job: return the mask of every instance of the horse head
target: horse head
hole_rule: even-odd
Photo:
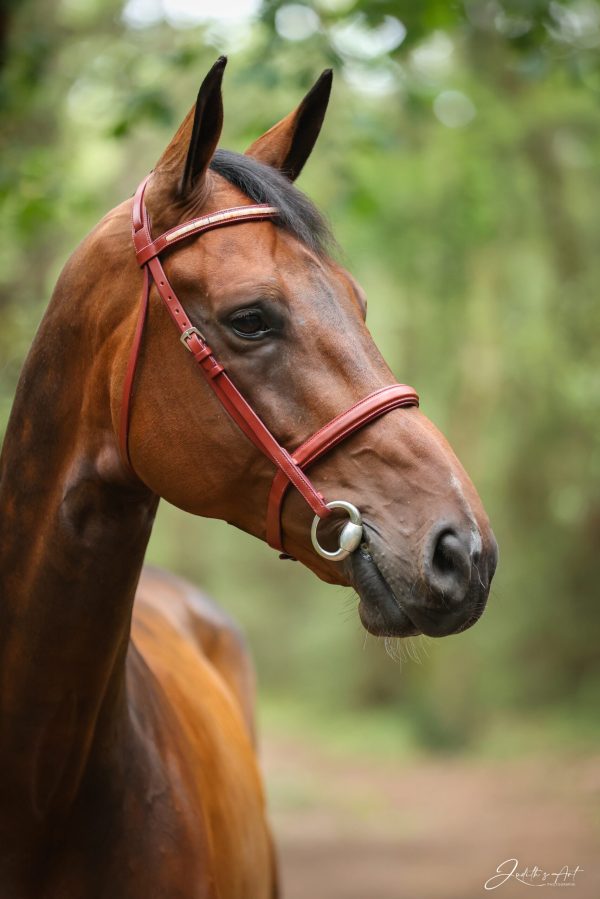
[[[196,234],[163,252],[161,260],[176,297],[235,385],[281,446],[292,452],[331,419],[395,380],[366,327],[366,297],[352,276],[330,256],[330,235],[324,219],[294,184],[317,140],[329,98],[332,74],[326,71],[296,109],[257,140],[244,155],[217,150],[223,118],[221,83],[225,60],[218,61],[203,83],[195,105],[162,156],[148,182],[144,198],[155,235],[202,215],[258,203],[277,208],[277,216]],[[316,553],[310,538],[312,511],[297,490],[288,490],[282,509],[281,528],[285,550],[327,582],[354,587],[360,597],[359,614],[366,629],[377,635],[447,634],[468,628],[483,612],[496,563],[497,547],[478,493],[446,440],[415,404],[390,410],[354,432],[311,465],[307,475],[328,500],[347,500],[362,513],[362,542],[341,561],[332,561]],[[127,440],[133,475],[123,466],[123,478],[191,513],[223,519],[261,539],[266,539],[266,508],[273,479],[273,464],[245,435],[222,407],[182,348],[154,285],[136,369]],[[110,399],[115,435],[122,409],[122,390],[136,325],[141,279],[130,244],[130,206],[127,202],[102,224],[95,240],[110,263],[96,276],[118,296],[120,322],[115,330]],[[324,547],[336,545],[344,519],[334,513],[319,524],[319,541]]]

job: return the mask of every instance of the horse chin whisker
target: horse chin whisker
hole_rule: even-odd
[[[422,660],[419,651],[419,646],[417,642],[412,638],[408,638],[406,641],[406,645],[407,651],[411,659],[418,665],[422,665],[423,661]]]

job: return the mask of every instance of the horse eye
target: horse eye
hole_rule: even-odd
[[[231,316],[229,321],[234,332],[240,337],[254,339],[261,337],[268,333],[271,329],[265,320],[261,311],[254,309],[240,311]]]

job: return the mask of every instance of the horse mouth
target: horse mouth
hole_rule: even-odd
[[[350,561],[352,581],[360,600],[358,610],[360,619],[365,629],[373,635],[383,637],[405,637],[417,635],[421,633],[401,604],[381,572],[368,549],[362,547],[351,554]]]
[[[359,617],[365,629],[373,635],[383,637],[406,637],[424,634],[434,637],[440,637],[465,631],[478,621],[485,607],[486,596],[476,596],[453,609],[433,604],[430,596],[424,594],[417,581],[409,596],[404,597],[394,590],[380,569],[373,548],[365,542],[349,557],[349,572],[351,581],[359,596]]]

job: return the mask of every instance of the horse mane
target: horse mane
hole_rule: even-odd
[[[318,255],[324,257],[335,243],[328,223],[312,202],[300,191],[279,170],[263,164],[251,157],[226,150],[217,149],[211,161],[210,168],[244,193],[255,203],[264,203],[275,206],[280,210],[276,223],[291,233]]]

